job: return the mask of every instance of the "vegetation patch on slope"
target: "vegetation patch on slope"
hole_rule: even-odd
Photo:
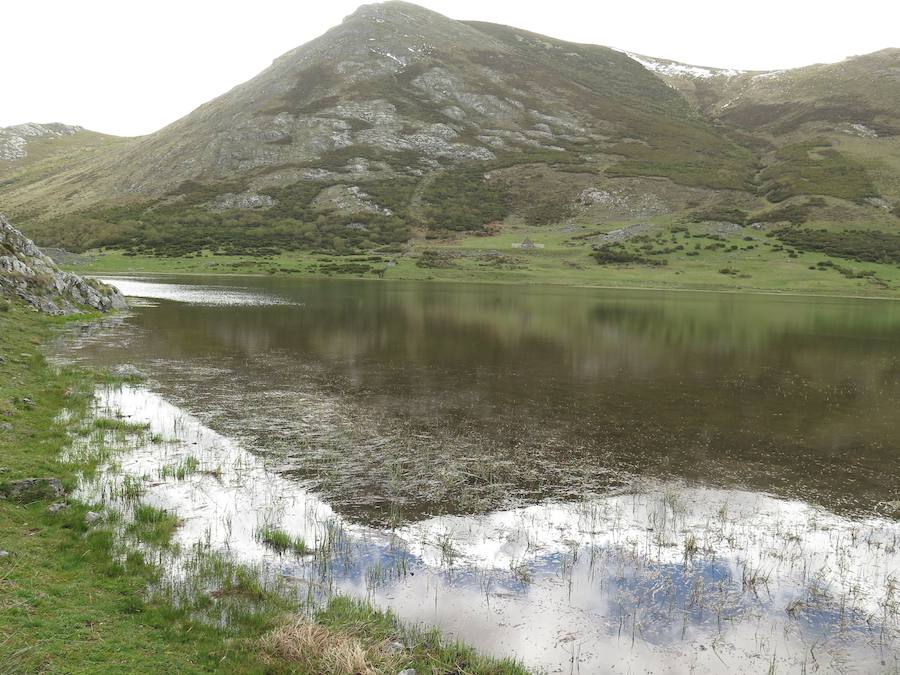
[[[775,236],[784,243],[805,251],[815,251],[838,257],[861,261],[900,264],[900,234],[861,230],[847,230],[840,232],[824,230],[784,228],[774,232]]]
[[[476,230],[482,229],[484,225],[501,220],[506,216],[509,210],[505,186],[486,180],[484,167],[476,165],[453,169],[439,175],[424,189],[423,200],[426,205],[424,212],[425,224],[431,229],[440,229],[457,231]]]
[[[775,153],[776,162],[761,172],[766,197],[773,202],[780,202],[790,197],[800,195],[827,195],[859,203],[867,197],[876,197],[877,193],[863,166],[849,159],[837,150],[817,141],[811,141],[784,146]]]
[[[213,196],[236,190],[231,185],[191,186],[175,203],[143,203],[103,209],[70,216],[30,227],[31,231],[41,240],[75,252],[96,248],[116,248],[134,253],[167,256],[183,256],[209,250],[225,255],[268,255],[278,251],[326,249],[342,252],[370,248],[378,244],[405,242],[411,232],[403,216],[384,213],[325,212],[312,208],[312,201],[324,186],[311,182],[299,182],[288,186],[266,191],[276,203],[266,209],[233,209],[214,211],[204,206]],[[395,203],[397,193],[408,190],[408,185],[401,183],[396,186],[376,184],[375,189],[390,202]]]

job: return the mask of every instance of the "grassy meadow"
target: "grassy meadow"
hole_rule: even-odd
[[[267,256],[222,255],[208,251],[177,257],[132,255],[116,250],[95,250],[67,257],[63,266],[80,273],[102,275],[129,274],[245,274],[308,277],[350,276],[377,279],[427,280],[551,284],[594,287],[626,287],[779,293],[799,293],[893,297],[900,295],[900,236],[880,235],[861,230],[846,233],[834,223],[787,229],[767,225],[763,228],[718,226],[704,223],[683,224],[661,217],[638,226],[624,224],[531,226],[507,224],[484,233],[416,237],[410,244],[351,255],[337,255],[332,252],[283,252]],[[626,238],[619,242],[603,234],[624,228]],[[526,237],[538,246],[529,250],[520,246]],[[598,249],[615,255],[598,255]]]

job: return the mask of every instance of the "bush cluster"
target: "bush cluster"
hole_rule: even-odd
[[[203,185],[188,181],[166,200],[108,208],[66,217],[35,228],[35,234],[40,240],[77,252],[97,248],[125,249],[131,255],[185,256],[208,250],[218,254],[268,256],[284,250],[317,249],[340,253],[407,241],[411,235],[404,200],[412,193],[408,182],[401,180],[395,184],[377,183],[365,187],[377,199],[389,203],[394,214],[321,212],[313,207],[313,201],[324,186],[308,181],[266,191],[277,202],[267,209],[212,211],[205,205],[218,194],[241,191],[241,186],[230,184]]]
[[[508,191],[503,183],[486,181],[483,165],[452,169],[438,175],[435,179],[423,192],[425,225],[431,229],[441,230],[464,231],[480,230],[486,225],[503,219],[509,212]]]
[[[780,202],[792,196],[808,194],[827,195],[861,203],[866,197],[876,197],[877,193],[864,167],[860,164],[851,160],[837,150],[829,146],[828,141],[800,143],[786,146],[776,151],[776,162],[762,171],[761,176],[766,197],[773,202]]]
[[[637,253],[630,252],[620,245],[616,244],[610,244],[596,247],[591,255],[600,265],[621,264],[636,264],[650,266],[664,266],[668,264],[667,259],[662,259],[650,258]]]
[[[815,251],[837,257],[850,259],[863,262],[900,263],[900,235],[878,231],[848,230],[837,232],[822,229],[816,230],[810,229],[782,228],[773,233],[783,243],[803,251]]]

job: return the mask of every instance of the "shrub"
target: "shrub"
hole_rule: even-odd
[[[885,263],[900,263],[900,235],[875,231],[847,230],[840,232],[807,229],[783,228],[773,233],[783,243],[801,250],[819,252],[838,257],[861,261]]]
[[[637,264],[651,266],[664,266],[668,264],[668,261],[664,259],[654,259],[630,252],[618,245],[613,244],[597,247],[591,255],[600,265],[619,264]]]
[[[421,268],[448,268],[453,266],[453,259],[451,255],[445,252],[440,252],[433,249],[426,249],[421,254],[419,259],[417,260],[416,265]]]
[[[735,223],[743,226],[747,221],[748,215],[745,211],[735,208],[723,206],[716,206],[694,212],[691,216],[690,220],[695,223],[709,221]]]
[[[762,223],[783,222],[788,222],[795,225],[800,225],[807,221],[812,206],[819,206],[824,204],[824,201],[820,199],[810,199],[804,204],[796,204],[786,205],[756,216],[751,217],[753,221]]]

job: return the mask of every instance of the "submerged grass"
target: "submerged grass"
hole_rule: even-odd
[[[132,423],[121,419],[103,418],[96,418],[93,422],[94,428],[106,431],[110,431],[121,432],[125,434],[143,433],[149,429],[149,424],[137,423]]]
[[[410,634],[392,616],[346,600],[335,600],[312,619],[297,619],[298,601],[267,586],[255,570],[238,566],[202,548],[191,553],[188,580],[167,580],[165,562],[179,523],[176,515],[140,502],[145,487],[137,480],[122,480],[109,498],[125,506],[120,513],[105,503],[87,504],[70,499],[50,510],[51,499],[22,504],[0,499],[0,602],[0,673],[57,672],[242,672],[394,672],[394,664],[416,664],[417,672],[523,673],[514,665],[485,659],[458,645],[443,645],[437,636],[424,635],[419,641],[407,639],[400,652],[385,651],[383,643],[389,636]],[[56,477],[70,491],[111,457],[121,436],[146,434],[147,426],[111,418],[88,421],[95,385],[111,378],[72,368],[53,369],[39,351],[63,320],[45,317],[12,302],[0,314],[0,483],[28,477]],[[283,647],[290,635],[307,641],[301,658]],[[200,470],[196,460],[175,467],[175,478]],[[289,538],[289,550],[307,552],[303,540]],[[283,536],[273,532],[273,540],[285,544]],[[73,437],[86,442],[72,448]],[[351,670],[363,663],[368,670]]]
[[[173,535],[179,524],[177,516],[166,511],[146,504],[140,504],[134,510],[133,519],[127,530],[140,541],[152,544],[158,547],[167,547],[170,543]]]
[[[162,467],[159,471],[159,477],[163,480],[170,477],[174,477],[177,480],[181,481],[197,473],[200,469],[200,465],[199,460],[195,457],[189,456],[180,463],[175,465],[169,465]],[[154,442],[162,442],[155,439],[150,439]]]

